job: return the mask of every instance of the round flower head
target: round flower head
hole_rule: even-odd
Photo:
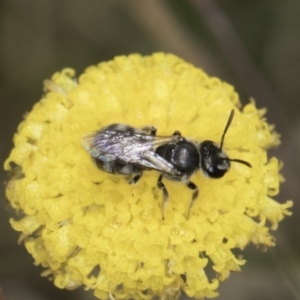
[[[38,264],[46,268],[43,275],[51,277],[57,287],[71,289],[81,286],[94,290],[95,296],[101,299],[151,299],[157,295],[162,299],[177,299],[182,291],[197,299],[216,296],[219,282],[226,279],[232,271],[239,271],[245,260],[232,254],[234,249],[244,249],[249,242],[264,248],[274,245],[274,239],[268,229],[275,229],[284,216],[290,214],[291,200],[282,205],[271,198],[278,194],[281,177],[279,173],[280,164],[276,158],[268,159],[266,150],[279,144],[279,137],[264,118],[265,110],[256,108],[253,101],[242,109],[238,96],[232,86],[208,75],[175,56],[158,53],[151,56],[130,55],[117,57],[113,60],[90,67],[77,80],[72,69],[66,69],[54,75],[51,80],[45,82],[45,94],[20,125],[14,139],[15,146],[5,164],[5,169],[11,171],[11,178],[6,187],[6,193],[12,207],[21,213],[19,217],[11,221],[13,228],[21,232],[21,239]],[[158,136],[170,136],[178,129],[184,137],[200,143],[209,140],[219,144],[230,114],[234,108],[235,114],[226,134],[222,150],[230,158],[250,162],[252,169],[244,164],[232,161],[229,170],[222,178],[214,179],[206,176],[199,170],[190,179],[199,189],[199,195],[190,207],[193,191],[181,182],[162,179],[170,197],[162,211],[163,193],[157,186],[159,171],[147,170],[135,185],[130,185],[126,176],[106,172],[97,168],[90,155],[82,146],[82,137],[89,133],[115,123],[127,124],[136,128],[155,125]]]

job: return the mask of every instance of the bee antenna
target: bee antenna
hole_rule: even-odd
[[[234,116],[234,109],[232,109],[228,120],[223,133],[221,139],[220,151],[222,151],[223,143],[224,143],[224,139],[229,127],[230,127],[232,121]]]
[[[234,115],[234,109],[232,109],[228,120],[223,133],[221,139],[220,151],[222,151],[222,149],[224,141],[225,136],[232,122]],[[252,166],[249,162],[242,160],[238,159],[234,159],[226,158],[226,160],[240,163],[245,165],[249,167],[250,168],[252,168]]]
[[[232,161],[240,163],[245,165],[249,167],[250,168],[252,168],[252,165],[248,162],[243,160],[237,159],[231,159],[229,158],[226,160],[231,161]]]

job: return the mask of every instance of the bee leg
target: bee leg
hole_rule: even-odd
[[[157,182],[157,186],[161,191],[162,189],[163,195],[163,199],[162,210],[162,214],[164,220],[164,214],[165,208],[167,204],[168,200],[169,197],[168,192],[163,182],[162,181],[163,176],[161,175],[160,175]]]
[[[195,201],[199,194],[199,190],[198,188],[193,182],[189,181],[186,184],[186,185],[189,189],[193,190],[192,198],[188,209],[187,216],[187,220],[189,217],[190,211]]]
[[[132,178],[128,180],[129,184],[134,185],[132,184],[136,184],[141,177],[142,176],[142,172],[134,174]]]
[[[156,134],[157,129],[153,126],[146,126],[142,128],[142,132],[143,131],[147,134],[149,134],[155,136]]]
[[[181,137],[181,135],[180,131],[176,130],[175,131],[173,134],[173,136],[177,136]]]

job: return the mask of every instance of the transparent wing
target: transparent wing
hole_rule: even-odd
[[[110,162],[117,161],[123,163],[128,163],[137,165],[156,170],[170,174],[178,173],[177,169],[171,164],[155,153],[155,149],[160,146],[169,143],[174,143],[180,140],[180,136],[158,136],[141,133],[141,131],[135,131],[137,132],[122,130],[101,130],[89,133],[82,138],[82,146],[89,152],[91,156],[105,162]]]
[[[143,161],[138,165],[141,165],[147,168],[148,168],[162,172],[166,174],[174,176],[174,175],[179,176],[183,175],[181,173],[176,167],[154,152],[152,151],[147,151],[143,153]]]

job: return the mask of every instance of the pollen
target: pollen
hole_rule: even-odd
[[[88,68],[77,78],[73,69],[66,69],[53,75],[51,79],[45,81],[44,94],[20,124],[14,138],[14,146],[3,167],[11,173],[6,188],[6,195],[11,205],[18,213],[10,222],[13,228],[21,233],[20,239],[37,264],[44,268],[43,276],[48,276],[58,288],[74,289],[81,286],[92,290],[98,299],[178,299],[181,293],[197,299],[217,297],[219,282],[228,278],[231,272],[239,271],[247,261],[240,256],[234,256],[235,249],[243,249],[250,243],[265,249],[276,244],[271,232],[285,216],[289,216],[292,202],[278,203],[276,199],[282,177],[280,173],[281,164],[276,157],[268,157],[266,150],[280,144],[279,136],[265,118],[266,109],[257,109],[254,100],[242,107],[238,95],[232,86],[214,77],[210,77],[203,71],[171,54],[156,53],[150,56],[133,55],[121,56]],[[206,177],[200,170],[190,178],[199,189],[199,195],[190,208],[192,192],[184,183],[163,179],[169,194],[169,199],[162,215],[163,194],[157,187],[158,172],[154,170],[145,171],[136,185],[129,185],[127,176],[108,173],[98,169],[81,143],[82,137],[88,133],[114,123],[126,124],[138,128],[154,125],[157,129],[157,135],[170,136],[178,129],[183,136],[199,142],[209,140],[219,144],[230,113],[234,108],[235,114],[224,141],[223,150],[229,157],[249,162],[253,168],[231,161],[231,167],[224,177],[217,179]]]

